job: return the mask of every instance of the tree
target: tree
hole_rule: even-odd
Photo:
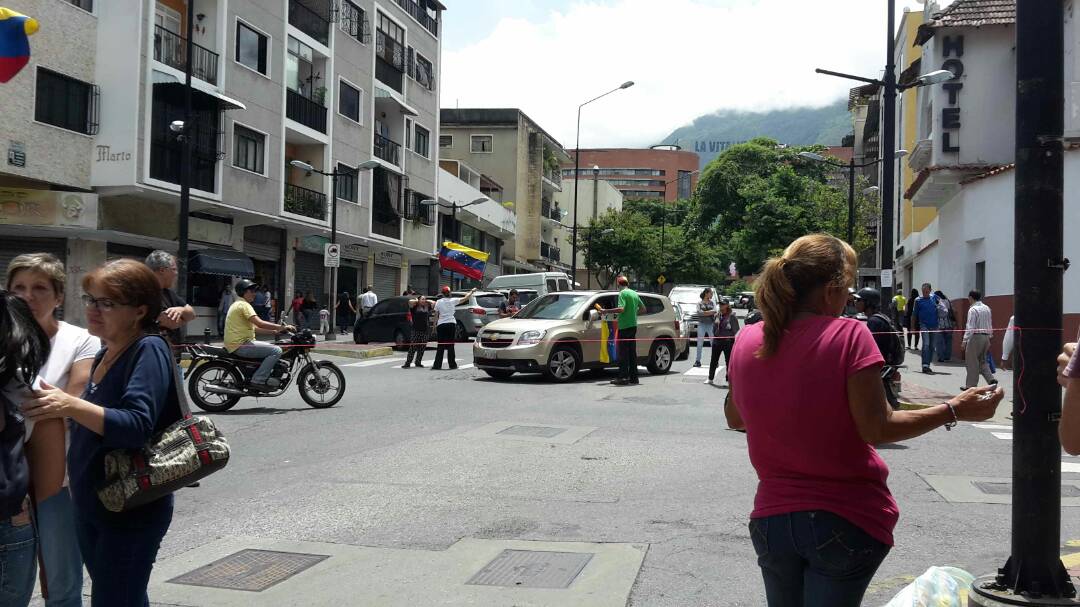
[[[596,271],[601,288],[607,289],[613,284],[615,276],[625,273],[637,277],[645,277],[649,268],[652,255],[658,245],[647,216],[638,212],[624,209],[618,212],[610,210],[599,217],[584,229],[578,230],[578,248],[585,258],[587,268]],[[607,229],[612,231],[606,234]]]

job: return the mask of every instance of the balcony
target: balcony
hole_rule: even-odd
[[[561,170],[557,169],[553,170],[545,170],[543,174],[543,179],[556,190],[561,191],[562,179]]]
[[[561,263],[561,259],[560,255],[561,251],[559,248],[545,242],[541,242],[540,249],[541,258],[557,263]]]
[[[439,21],[435,18],[431,17],[419,3],[414,0],[394,0],[398,5],[417,21],[434,36],[438,36],[439,30]]]
[[[912,171],[918,172],[926,168],[931,163],[933,144],[933,134],[926,139],[919,140],[916,144],[909,157],[908,164]]]
[[[403,80],[406,67],[406,55],[404,46],[380,29],[376,31],[376,78],[399,93],[403,92]]]
[[[397,143],[388,138],[381,135],[374,134],[373,152],[376,157],[397,166],[400,166],[401,146]]]
[[[285,211],[325,222],[327,215],[327,198],[325,194],[298,186],[290,184],[285,184],[284,195],[285,200],[284,205]]]
[[[545,219],[549,219],[559,223],[563,218],[563,211],[558,205],[552,204],[552,202],[548,200],[543,200],[542,202],[541,217]]]
[[[322,104],[310,99],[291,89],[287,89],[287,99],[286,116],[290,119],[321,133],[327,133],[327,109]]]
[[[318,1],[310,0],[289,0],[288,23],[325,46],[328,45],[330,25],[327,15],[323,15],[306,5],[318,5]]]
[[[402,231],[401,212],[403,194],[402,189],[403,181],[400,176],[382,168],[377,168],[372,171],[372,225],[371,230],[373,234],[397,240],[401,238]]]
[[[154,60],[184,72],[186,64],[186,38],[158,25],[155,29],[154,44]],[[199,45],[192,43],[192,76],[214,85],[217,85],[218,67],[218,54],[211,51]]]

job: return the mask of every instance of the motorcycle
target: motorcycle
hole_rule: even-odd
[[[312,360],[310,353],[315,344],[315,338],[308,329],[273,342],[284,350],[270,377],[278,380],[279,386],[269,393],[250,388],[251,379],[262,361],[258,359],[247,359],[235,356],[224,348],[190,343],[185,349],[191,359],[187,374],[189,397],[200,409],[210,412],[222,412],[230,409],[244,397],[260,397],[271,398],[281,396],[296,378],[300,396],[312,408],[329,408],[338,403],[345,393],[345,378],[340,368],[332,362]]]

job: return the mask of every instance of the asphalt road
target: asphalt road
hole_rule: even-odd
[[[642,386],[616,388],[607,384],[610,374],[587,374],[569,385],[555,385],[527,375],[496,382],[472,367],[451,371],[399,368],[401,356],[362,362],[342,359],[349,387],[344,401],[330,410],[310,410],[294,391],[279,399],[244,400],[231,412],[212,415],[230,440],[235,455],[227,469],[178,494],[176,516],[160,553],[163,561],[224,537],[249,537],[442,552],[464,538],[574,542],[624,542],[648,545],[627,603],[634,606],[764,605],[763,591],[746,525],[757,481],[746,454],[745,435],[725,429],[722,406],[725,390],[704,384],[684,360],[667,376],[642,376]],[[925,476],[1009,477],[1011,463],[1007,428],[987,429],[964,423],[952,432],[940,430],[910,442],[880,450],[891,469],[889,483],[902,508],[895,548],[879,571],[865,604],[880,604],[930,565],[955,565],[979,574],[995,571],[1007,558],[1010,507],[1002,504],[949,503],[926,482]],[[471,439],[468,432],[499,421],[528,425],[580,426],[596,429],[572,444]],[[1080,524],[1073,508],[1064,509],[1062,541],[1080,537]],[[459,364],[469,364],[469,345],[458,345]],[[190,588],[190,604],[199,605],[199,588]],[[1066,479],[1080,481],[1080,474],[1065,473]]]

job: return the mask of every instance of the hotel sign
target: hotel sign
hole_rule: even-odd
[[[961,110],[959,106],[959,94],[963,87],[963,83],[957,81],[964,73],[964,66],[961,59],[964,54],[964,35],[959,35],[942,37],[942,52],[944,59],[941,69],[952,71],[954,75],[952,80],[942,85],[942,89],[947,95],[947,106],[941,110],[942,149],[943,153],[958,153],[960,149],[958,141],[958,137],[961,126]]]

